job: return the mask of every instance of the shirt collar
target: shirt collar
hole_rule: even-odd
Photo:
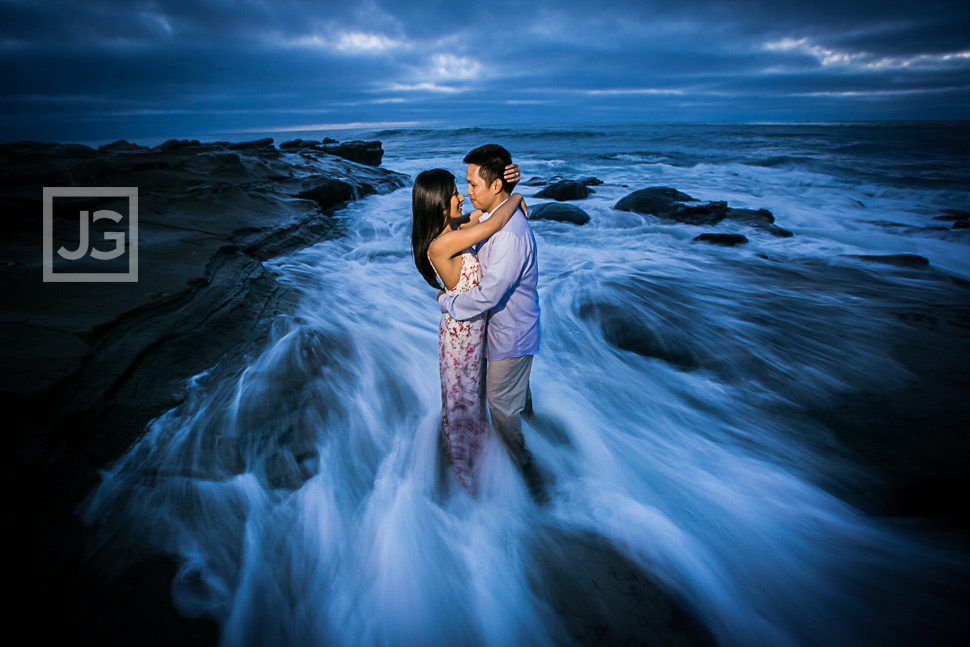
[[[482,215],[479,219],[479,222],[482,222],[486,220],[491,217],[493,213],[505,203],[510,198],[507,198],[499,204],[494,207],[491,211],[485,212]]]

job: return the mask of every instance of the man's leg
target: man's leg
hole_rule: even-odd
[[[541,489],[540,476],[530,453],[526,447],[521,428],[521,418],[523,414],[530,420],[533,416],[529,380],[533,356],[525,356],[489,362],[487,376],[487,395],[493,427],[506,448],[513,461],[523,475],[530,490],[536,495]]]
[[[535,415],[534,413],[530,386],[527,384],[525,405],[521,416],[526,419],[530,424],[534,424],[535,419]]]

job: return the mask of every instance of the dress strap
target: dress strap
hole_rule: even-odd
[[[430,252],[427,253],[428,260],[435,274],[438,279],[439,283],[443,289],[447,290],[442,279],[441,278],[432,260],[431,259]]]

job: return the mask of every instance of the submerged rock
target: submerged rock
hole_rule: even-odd
[[[726,219],[743,224],[755,227],[765,227],[774,223],[774,218],[772,213],[766,209],[753,210],[747,209],[729,208],[726,212]]]
[[[961,221],[966,222],[970,221],[970,211],[959,210],[955,209],[944,209],[944,215],[934,217],[933,220],[944,221]]]
[[[749,242],[748,238],[740,234],[718,233],[704,233],[694,238],[693,241],[698,242],[705,242],[717,245],[726,246],[735,246],[741,244],[745,244]]]
[[[897,254],[893,255],[850,255],[852,258],[877,263],[890,265],[898,267],[913,268],[923,268],[929,266],[929,261],[925,257],[914,254]]]
[[[781,238],[790,238],[794,236],[793,232],[790,231],[777,226],[772,224],[761,228],[766,231],[773,236]]]
[[[598,324],[606,341],[616,348],[643,356],[660,359],[682,369],[693,370],[700,366],[700,360],[689,348],[676,343],[672,340],[664,340],[647,325],[633,315],[633,311],[611,303],[594,302],[581,305],[577,314],[582,320]]]
[[[587,186],[579,182],[571,180],[563,180],[548,186],[535,194],[534,197],[553,199],[557,201],[564,201],[585,199],[590,195],[591,191]]]
[[[586,225],[590,220],[590,216],[582,209],[573,205],[554,203],[543,203],[531,207],[529,211],[529,217],[533,220],[549,220],[562,222],[566,222],[578,225]]]

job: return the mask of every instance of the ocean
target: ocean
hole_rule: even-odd
[[[104,475],[85,512],[118,542],[167,552],[182,563],[172,594],[181,613],[216,618],[225,644],[444,645],[582,645],[593,624],[607,645],[645,636],[629,618],[653,613],[644,578],[685,609],[722,645],[874,645],[947,644],[957,633],[967,572],[965,545],[933,530],[922,509],[901,512],[895,478],[921,466],[925,449],[911,449],[913,433],[947,434],[941,452],[962,466],[967,443],[951,438],[967,406],[936,407],[967,385],[970,318],[970,202],[970,125],[963,123],[762,123],[415,129],[340,132],[339,139],[381,139],[385,167],[411,175],[435,166],[451,170],[465,195],[463,154],[483,143],[502,143],[521,167],[527,204],[538,204],[530,178],[599,179],[590,198],[575,203],[592,217],[586,226],[536,220],[542,343],[531,374],[537,424],[525,427],[526,442],[549,477],[551,502],[537,507],[494,439],[485,448],[478,499],[467,498],[442,472],[436,448],[440,407],[434,295],[409,258],[410,190],[364,198],[336,214],[340,236],[265,264],[298,298],[275,321],[264,349],[241,366],[217,366],[191,379],[187,401],[153,422],[144,437]],[[731,208],[768,209],[789,238],[731,221],[701,227],[613,209],[615,202],[637,189],[670,186],[701,201],[726,201]],[[741,233],[749,242],[729,248],[693,240],[700,233]],[[601,609],[570,610],[569,599],[600,600]],[[592,541],[608,564],[578,558]],[[320,139],[329,133],[292,133],[293,137]],[[913,419],[896,420],[894,405]]]

